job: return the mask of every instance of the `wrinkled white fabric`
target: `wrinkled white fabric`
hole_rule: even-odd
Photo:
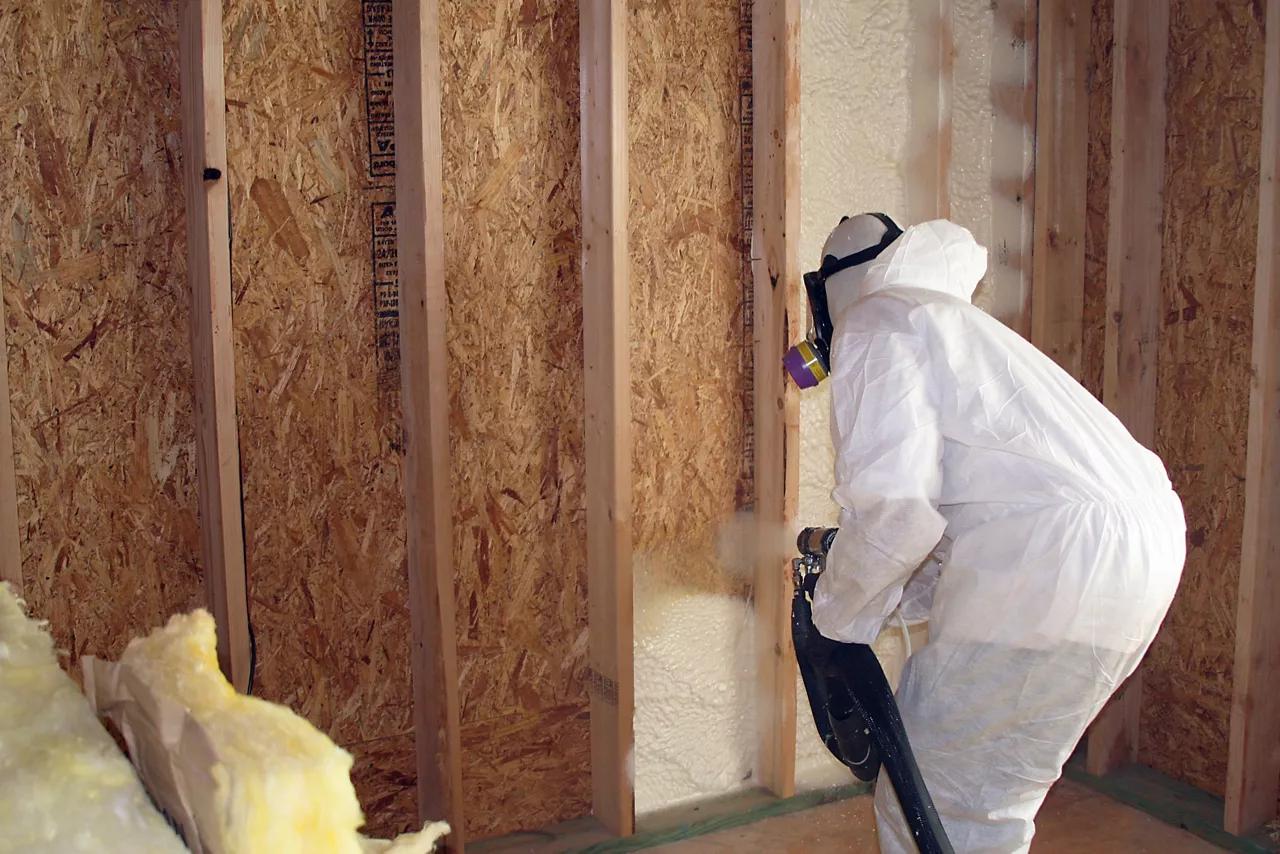
[[[855,280],[838,283],[859,290],[836,319],[832,356],[832,427],[841,528],[814,596],[814,622],[825,636],[849,642],[872,643],[896,608],[929,615],[931,643],[908,662],[899,695],[907,732],[957,852],[1026,852],[1041,801],[1091,719],[1144,655],[1169,607],[1186,558],[1183,510],[1158,457],[1135,441],[1121,423],[1085,389],[1028,342],[969,302],[986,269],[986,253],[965,229],[943,220],[911,227]],[[882,852],[913,851],[895,804],[883,804],[885,785],[877,796]]]

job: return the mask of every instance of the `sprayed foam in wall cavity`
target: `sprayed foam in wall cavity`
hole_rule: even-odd
[[[739,598],[706,594],[649,593],[638,597],[636,605],[635,673],[637,700],[635,719],[635,806],[638,815],[725,793],[747,786],[755,757],[754,708],[754,622],[747,603]]]
[[[936,81],[912,81],[917,35],[938,23],[915,20],[921,6],[909,0],[801,0],[801,211],[800,262],[805,269],[815,269],[826,236],[841,216],[875,209],[907,224],[907,159],[912,137],[912,102],[937,90]],[[638,589],[636,597],[636,698],[634,769],[638,815],[747,788],[755,757],[753,616],[748,602],[732,597]],[[992,137],[997,131],[991,100],[993,14],[989,0],[953,0],[954,81],[949,92],[953,126],[948,189],[952,197],[952,217],[969,227],[982,243],[993,243]],[[801,395],[799,526],[837,524],[838,510],[832,502],[834,457],[829,430],[830,392],[825,386]],[[798,673],[797,784],[801,791],[851,782],[852,775],[832,759],[818,739]],[[905,645],[898,627],[888,628],[875,647],[894,686],[905,658]],[[730,571],[751,572],[750,550],[723,558]],[[912,627],[913,648],[927,641],[927,626]],[[735,520],[724,541],[736,543],[744,520]],[[1002,304],[1016,301],[1010,294],[995,297]]]

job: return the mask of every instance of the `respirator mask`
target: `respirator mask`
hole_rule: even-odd
[[[829,308],[826,286],[828,278],[841,272],[866,263],[877,257],[904,232],[892,219],[882,213],[869,213],[884,225],[886,230],[877,244],[840,258],[830,254],[825,255],[818,271],[804,274],[803,278],[807,296],[811,321],[811,333],[809,337],[789,349],[783,360],[786,370],[798,387],[802,389],[814,388],[830,374],[830,348],[833,335],[833,322]],[[850,217],[843,217],[840,224],[845,223]]]

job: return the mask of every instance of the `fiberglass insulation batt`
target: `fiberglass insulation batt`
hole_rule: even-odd
[[[217,666],[215,622],[206,610],[172,617],[166,626],[130,643],[118,664],[85,658],[85,686],[97,709],[115,719],[153,796],[181,823],[194,853],[203,854],[426,854],[449,829],[438,823],[392,842],[362,839],[357,832],[364,819],[349,776],[353,758],[307,721],[286,707],[236,693]]]
[[[27,618],[23,607],[8,584],[0,584],[0,854],[187,854],[187,849],[152,804],[128,760],[95,716],[80,690],[58,664],[51,637],[42,623]]]

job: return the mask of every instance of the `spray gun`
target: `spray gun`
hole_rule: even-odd
[[[803,530],[796,541],[800,556],[793,560],[792,632],[796,655],[817,730],[826,748],[862,782],[874,781],[884,765],[920,854],[955,854],[913,756],[892,689],[871,646],[838,642],[822,636],[812,622],[813,593],[839,529],[809,527]]]

